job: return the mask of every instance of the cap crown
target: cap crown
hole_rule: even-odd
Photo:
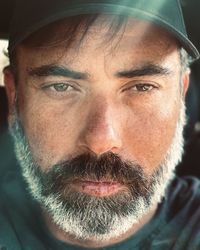
[[[152,22],[164,28],[174,35],[179,40],[182,45],[189,53],[192,57],[197,58],[199,55],[197,50],[187,37],[187,35],[180,5],[178,0],[104,0],[40,0],[16,0],[16,5],[11,28],[9,49],[12,50],[15,46],[26,38],[31,34],[41,28],[51,23],[66,17],[69,16],[74,16],[82,14],[102,13],[132,16]]]

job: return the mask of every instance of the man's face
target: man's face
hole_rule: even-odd
[[[156,197],[158,203],[170,178],[174,168],[181,156],[182,128],[180,110],[184,113],[181,104],[188,84],[181,73],[180,58],[176,43],[168,34],[161,30],[144,22],[130,19],[123,34],[118,34],[109,42],[105,43],[107,27],[101,18],[97,23],[92,26],[84,39],[78,47],[76,42],[66,49],[63,42],[56,45],[38,48],[31,48],[27,46],[20,46],[17,53],[18,73],[17,100],[15,122],[20,129],[13,130],[21,136],[17,137],[27,149],[22,152],[32,156],[28,160],[18,159],[24,168],[32,164],[37,169],[40,182],[46,185],[41,196],[49,195],[52,190],[47,188],[47,184],[59,190],[54,190],[61,199],[63,216],[67,201],[71,197],[82,198],[82,205],[86,206],[84,199],[98,205],[103,218],[103,207],[116,200],[115,211],[121,219],[124,211],[117,211],[117,205],[122,208],[127,202],[130,206],[124,218],[140,209],[135,221],[151,208],[155,199],[151,200],[149,196]],[[160,170],[168,172],[164,167],[172,169],[164,183],[160,184],[163,190],[157,190],[158,196],[153,188],[157,177],[160,178]],[[95,228],[100,235],[109,233],[100,229],[100,223]],[[147,207],[141,205],[141,197],[149,203]],[[178,146],[173,144],[178,133]],[[11,112],[10,118],[12,125],[14,118]],[[34,193],[35,187],[31,187],[36,198],[40,196]],[[61,33],[64,32],[63,27],[58,27]],[[177,152],[171,152],[173,148],[178,148]],[[28,180],[29,184],[35,180],[35,175],[32,180]],[[53,209],[46,205],[51,214]],[[168,156],[171,161],[166,163]],[[133,208],[130,203],[135,203]],[[60,220],[54,219],[59,224]],[[37,199],[42,201],[41,197]]]

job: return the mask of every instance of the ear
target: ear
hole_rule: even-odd
[[[4,81],[7,97],[8,101],[9,115],[12,114],[13,108],[15,104],[16,100],[16,96],[17,94],[15,80],[13,73],[10,67],[11,66],[6,66],[3,71],[4,77]]]
[[[182,92],[184,99],[185,97],[189,86],[190,74],[190,69],[188,68],[182,75],[182,80],[181,78],[182,86]]]

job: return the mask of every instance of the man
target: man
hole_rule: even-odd
[[[185,110],[184,101],[189,81],[188,54],[194,59],[198,59],[199,54],[186,35],[179,4],[176,0],[144,1],[81,0],[65,1],[24,1],[17,1],[11,29],[9,48],[10,66],[4,70],[6,87],[9,104],[9,127],[14,140],[16,155],[22,171],[26,184],[13,174],[2,181],[1,203],[0,244],[10,249],[200,249],[199,230],[200,224],[199,195],[199,181],[193,178],[175,179],[174,170],[181,158],[183,150],[183,128],[185,124]]]

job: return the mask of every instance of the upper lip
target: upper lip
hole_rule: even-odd
[[[73,181],[74,183],[79,182],[79,183],[82,182],[90,184],[98,184],[96,185],[100,184],[98,185],[102,184],[107,185],[105,184],[109,185],[120,184],[124,184],[124,182],[116,180],[108,179],[102,179],[98,180],[90,179],[76,179]]]

